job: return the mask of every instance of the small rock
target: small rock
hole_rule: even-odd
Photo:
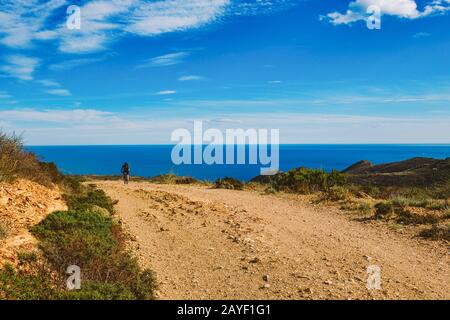
[[[264,281],[268,282],[269,280],[269,275],[263,275],[263,277],[262,277]]]
[[[261,260],[257,257],[253,258],[253,259],[248,262],[250,263],[259,263]]]
[[[324,284],[331,285],[333,284],[333,282],[329,280],[325,281],[324,280]]]
[[[267,283],[263,285],[262,288],[263,289],[269,289],[270,288],[270,284]]]
[[[305,289],[300,289],[299,292],[301,293],[308,294],[312,294],[312,292],[313,292],[311,288],[303,288]]]

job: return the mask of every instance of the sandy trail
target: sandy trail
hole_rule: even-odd
[[[443,243],[420,240],[391,230],[384,225],[354,221],[336,209],[324,207],[315,207],[301,197],[262,195],[256,192],[219,190],[199,186],[158,185],[141,182],[125,186],[116,181],[95,182],[113,198],[119,200],[117,209],[126,229],[135,237],[135,247],[143,265],[155,271],[158,278],[160,299],[450,299],[450,280],[449,248]],[[381,290],[367,290],[367,267],[374,264],[381,268]]]

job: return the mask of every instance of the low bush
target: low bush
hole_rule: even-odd
[[[80,195],[86,188],[83,184],[83,182],[87,182],[85,178],[81,176],[65,176],[60,184],[65,194],[74,195]]]
[[[404,209],[402,210],[398,210],[396,213],[397,217],[396,218],[396,222],[399,223],[410,225],[429,224],[434,224],[438,222],[439,222],[439,218],[437,216],[429,214],[423,215],[419,215],[408,210]]]
[[[387,202],[380,202],[375,205],[375,216],[374,214],[375,219],[383,219],[388,217],[394,214],[395,208],[395,206],[391,203]]]
[[[278,173],[270,178],[270,182],[272,187],[279,191],[286,191],[300,193],[310,193],[320,191],[326,191],[333,187],[341,187],[346,186],[346,176],[338,171],[334,170],[330,173],[328,173],[323,170],[309,169],[303,167],[291,170],[285,173]]]
[[[350,194],[348,190],[344,187],[338,186],[333,186],[324,191],[320,197],[320,201],[334,201],[332,202],[344,201],[348,200],[350,198]]]
[[[172,173],[168,173],[170,174],[164,174],[153,177],[148,180],[153,183],[166,184],[192,184],[200,182],[196,179],[192,177],[186,176],[178,176]]]
[[[17,270],[9,266],[0,271],[0,298],[11,299],[60,299],[83,300],[88,299],[99,300],[122,299],[128,300],[133,299],[139,300],[152,299],[155,286],[155,280],[152,272],[148,270],[141,270],[135,258],[126,250],[124,234],[120,225],[113,219],[114,201],[102,191],[98,190],[93,186],[84,186],[78,180],[68,179],[72,190],[77,190],[78,194],[72,194],[67,197],[69,210],[53,212],[42,221],[30,229],[39,241],[39,246],[43,253],[43,259],[38,259],[34,253],[19,253],[19,265]],[[76,265],[80,267],[82,274],[82,290],[67,291],[65,286],[66,268],[71,265]]]
[[[36,252],[19,252],[17,255],[19,262],[19,264],[28,264],[32,263],[37,262],[38,258]]]
[[[443,240],[450,241],[450,225],[439,225],[435,224],[429,228],[423,230],[419,233],[419,237],[420,236],[427,239],[436,240]]]
[[[370,203],[364,202],[357,202],[349,201],[341,204],[340,208],[341,210],[352,211],[356,211],[363,214],[368,214],[372,213],[373,207]]]
[[[40,241],[40,246],[51,265],[60,275],[64,275],[67,266],[76,265],[82,269],[83,280],[90,284],[80,292],[69,294],[76,298],[96,296],[100,299],[118,298],[149,299],[153,298],[154,282],[153,274],[149,270],[141,271],[136,260],[124,249],[124,241],[120,226],[114,223],[111,218],[95,212],[78,210],[65,212],[54,212],[31,230]],[[101,291],[92,291],[91,288],[101,288]]]
[[[7,264],[0,271],[0,299],[17,300],[50,300],[58,298],[58,292],[60,292],[51,281],[51,277],[42,269],[38,269],[37,272],[27,272],[23,270],[15,270],[11,265]]]
[[[0,132],[0,182],[3,181],[10,182],[17,178],[25,178],[49,187],[53,183],[57,183],[60,181],[61,177],[54,164],[47,164],[40,162],[36,155],[24,149],[22,137],[15,134],[10,135]]]
[[[66,196],[66,201],[68,206],[70,210],[75,211],[86,211],[91,210],[95,206],[99,207],[104,208],[113,215],[114,211],[114,206],[116,202],[106,195],[103,190],[96,189],[92,187],[88,187],[87,191],[82,193],[81,195],[76,194],[74,195]]]
[[[224,177],[226,178],[217,179],[215,182],[215,188],[220,189],[243,190],[244,188],[244,184],[240,181],[236,179],[228,177]]]

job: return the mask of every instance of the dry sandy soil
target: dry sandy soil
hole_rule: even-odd
[[[421,240],[392,230],[385,225],[358,221],[334,208],[312,205],[305,197],[265,195],[252,191],[240,191],[218,190],[202,186],[159,185],[140,182],[125,186],[116,181],[95,182],[113,198],[119,200],[117,211],[126,229],[132,236],[132,244],[143,266],[155,270],[159,286],[158,297],[162,299],[450,299],[450,280],[449,247],[444,243]],[[367,267],[375,264],[381,268],[381,290],[367,290]]]

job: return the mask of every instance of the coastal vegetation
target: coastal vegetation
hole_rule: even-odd
[[[154,274],[149,270],[141,270],[136,259],[126,247],[126,236],[114,211],[114,201],[94,185],[85,185],[81,177],[65,176],[59,173],[55,165],[40,162],[36,156],[23,148],[22,141],[19,136],[0,134],[0,173],[1,181],[8,182],[21,178],[35,181],[47,186],[57,184],[65,192],[64,196],[69,210],[52,212],[38,224],[30,228],[31,233],[38,239],[38,251],[17,252],[19,262],[16,266],[6,263],[0,271],[0,299],[84,299],[98,299],[102,300],[119,299],[152,299],[155,286]],[[80,266],[82,274],[82,285],[80,290],[69,291],[66,286],[66,268],[72,265]],[[0,225],[0,238],[6,238],[8,234],[5,226]]]

